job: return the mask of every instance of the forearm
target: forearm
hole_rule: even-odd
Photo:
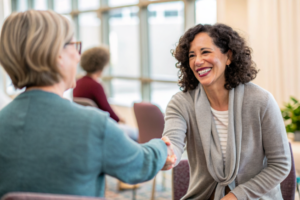
[[[187,129],[187,125],[186,121],[182,115],[180,110],[178,107],[177,103],[178,102],[173,99],[172,99],[168,106],[166,111],[165,124],[163,135],[164,136],[168,137],[171,142],[173,148],[174,154],[175,154],[177,158],[175,166],[180,162],[182,153],[184,152],[186,133]]]
[[[146,181],[152,179],[163,167],[166,161],[167,157],[167,146],[163,141],[159,139],[155,139],[145,144],[141,145],[133,141],[124,134],[112,120],[109,120],[109,122],[105,136],[105,139],[103,143],[103,153],[104,173],[115,177],[125,182],[133,184]]]
[[[270,94],[265,108],[265,110],[262,114],[261,118],[262,123],[261,124],[263,149],[267,160],[267,167],[254,177],[245,183],[240,185],[232,191],[239,199],[253,199],[258,198],[262,196],[267,193],[282,182],[288,174],[291,168],[291,157],[289,145],[287,138],[283,121],[280,111],[276,102]]]
[[[162,140],[158,139],[155,139],[145,144],[141,145],[141,152],[136,155],[133,155],[130,159],[129,163],[130,161],[132,164],[132,169],[127,170],[133,172],[128,176],[124,176],[122,181],[132,184],[143,182],[150,180],[162,169],[166,161],[167,157],[167,149],[166,145]]]
[[[265,194],[272,190],[275,187],[281,183],[289,172],[290,168],[289,160],[287,159],[281,163],[277,166],[272,165],[267,167],[258,174],[258,175],[251,179],[247,182],[238,186],[233,190],[231,192],[240,200],[252,199],[256,199],[261,197]]]

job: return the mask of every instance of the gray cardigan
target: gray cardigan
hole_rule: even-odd
[[[252,83],[244,84],[244,93],[242,107],[242,129],[241,152],[238,174],[235,180],[236,187],[232,191],[239,200],[253,199],[272,200],[282,200],[280,184],[288,174],[290,170],[290,152],[283,120],[278,106],[272,95],[267,91]],[[218,183],[212,177],[209,172],[202,144],[197,120],[201,120],[195,115],[195,94],[202,88],[198,86],[195,90],[184,93],[182,92],[175,94],[169,103],[166,111],[164,135],[169,137],[174,148],[178,163],[186,145],[190,166],[190,180],[188,192],[182,199],[188,199],[207,200],[210,196]],[[211,113],[201,113],[202,117],[211,117]]]

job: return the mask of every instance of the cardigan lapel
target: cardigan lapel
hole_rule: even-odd
[[[205,156],[208,166],[212,165],[211,164],[210,154],[211,148],[210,150],[211,138],[211,124],[212,116],[210,108],[210,104],[207,97],[205,92],[201,84],[199,83],[198,87],[196,88],[197,90],[194,101],[195,103],[195,111],[196,119],[200,136]]]
[[[243,98],[244,94],[244,86],[245,85],[241,84],[237,87],[229,92],[229,103],[228,107],[229,111],[228,126],[228,138],[227,142],[225,170],[223,162],[222,155],[219,138],[212,116],[210,104],[207,97],[205,91],[200,83],[196,90],[194,102],[196,119],[201,140],[204,152],[208,170],[213,178],[218,184],[215,193],[215,199],[221,199],[224,195],[225,190],[225,186],[228,185],[233,189],[236,186],[233,184],[235,179],[238,172],[239,166],[241,149],[242,127],[242,118],[241,120]]]
[[[203,88],[199,83],[198,90],[195,95],[195,111],[196,119],[201,140],[207,164],[208,169],[212,177],[217,181],[224,176],[223,165],[222,152],[219,138],[213,118],[209,101]]]

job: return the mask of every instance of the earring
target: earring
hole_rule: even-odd
[[[231,67],[229,66],[231,65],[226,65],[227,68]]]

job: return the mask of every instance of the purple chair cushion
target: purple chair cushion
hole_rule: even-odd
[[[134,103],[134,111],[138,127],[139,133],[139,143],[145,143],[149,141],[154,138],[161,138],[162,136],[163,131],[164,127],[164,117],[162,113],[159,108],[155,105],[154,105],[150,103],[142,102],[140,103]]]
[[[81,196],[67,195],[46,194],[38,193],[17,192],[13,192],[5,195],[0,199],[3,200],[106,200],[103,198],[85,197]]]
[[[78,97],[74,97],[73,100],[75,103],[85,106],[88,106],[98,108],[97,104],[92,100],[87,98]]]
[[[179,164],[174,168],[173,169],[173,174],[172,172],[173,180],[173,200],[180,200],[186,193],[188,189],[190,176],[189,164],[188,160],[181,160]]]

